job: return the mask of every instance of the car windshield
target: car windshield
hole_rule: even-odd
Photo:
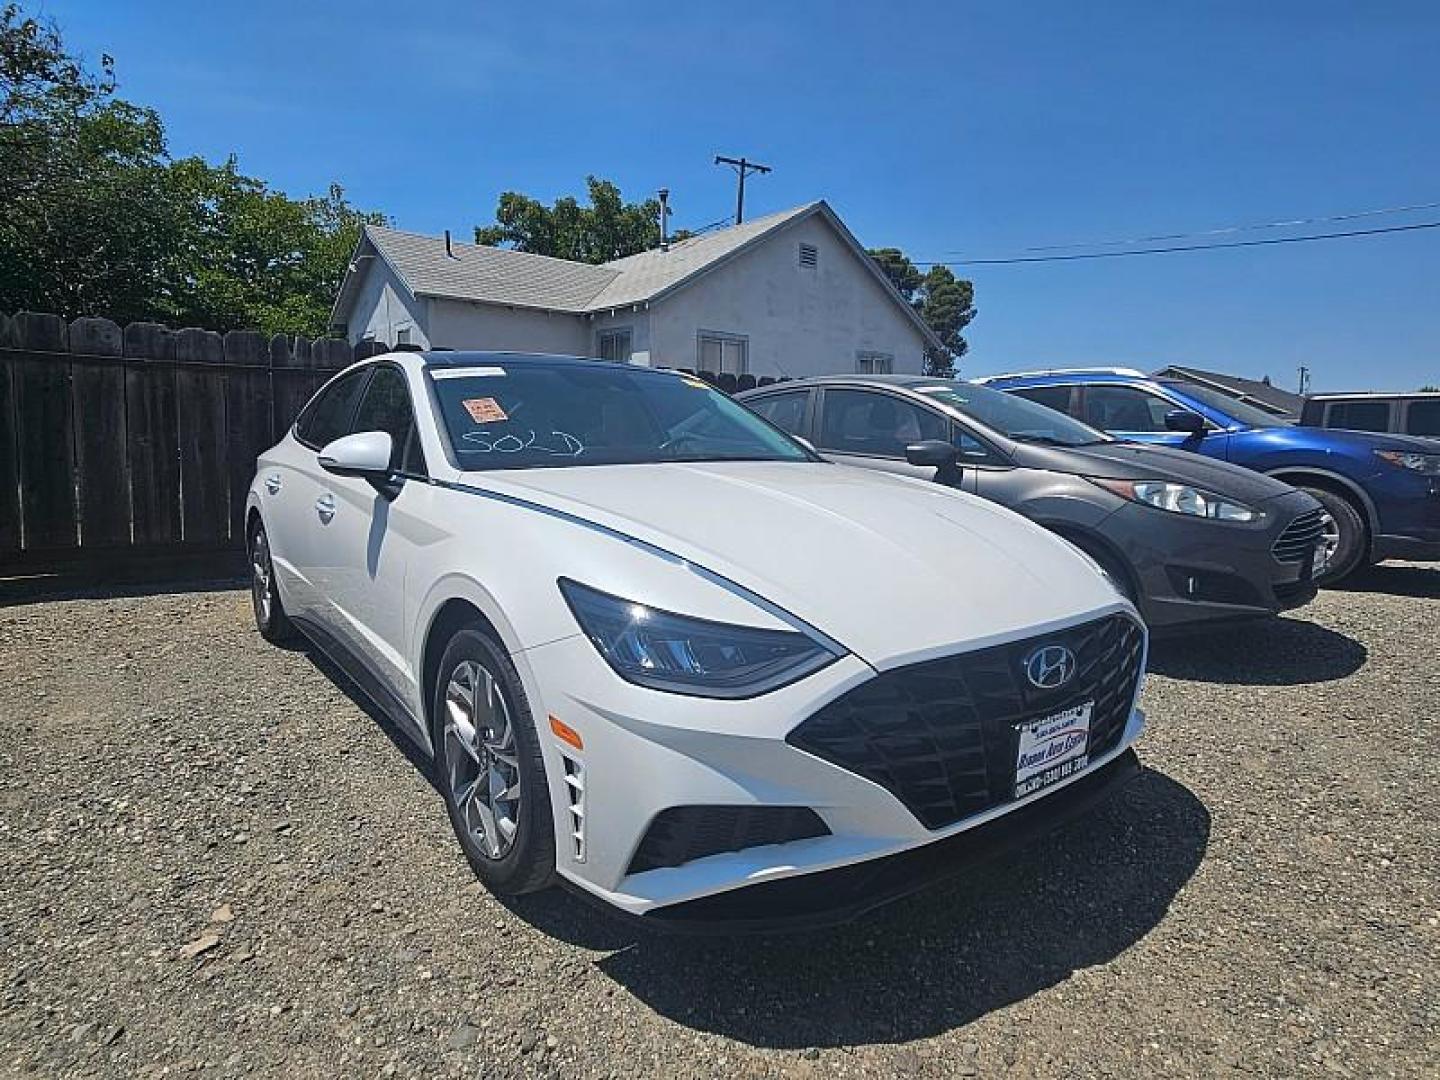
[[[436,365],[429,369],[442,419],[462,470],[478,470],[612,464],[710,461],[816,461],[805,448],[700,379],[673,373],[601,363],[527,361],[448,368]]]
[[[957,380],[915,387],[918,391],[999,433],[1019,442],[1059,446],[1078,446],[1114,441],[1110,436],[1058,411],[1014,395],[979,385]]]
[[[1163,381],[1161,385],[1192,398],[1213,409],[1231,418],[1236,422],[1251,427],[1271,427],[1293,423],[1293,421],[1265,411],[1221,392],[1210,388],[1183,381]]]

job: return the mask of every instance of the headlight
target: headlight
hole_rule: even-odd
[[[1241,503],[1226,500],[1210,492],[1184,484],[1154,480],[1119,480],[1090,477],[1090,481],[1124,498],[1170,512],[1229,522],[1245,523],[1259,520],[1263,515],[1261,511]]]
[[[803,678],[837,659],[837,654],[801,632],[738,626],[680,615],[622,599],[562,578],[557,584],[582,630],[616,673],[624,680],[653,689],[695,696],[732,699],[752,697]]]
[[[1393,465],[1431,476],[1440,475],[1440,454],[1432,454],[1416,452],[1406,452],[1383,450],[1374,450],[1375,455]]]

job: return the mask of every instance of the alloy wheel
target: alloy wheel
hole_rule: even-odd
[[[271,585],[273,570],[268,548],[268,542],[263,528],[256,531],[251,544],[252,597],[258,619],[262,626],[269,624],[272,611],[272,598]]]
[[[493,860],[503,859],[513,845],[518,828],[521,792],[520,770],[510,709],[501,686],[483,665],[467,659],[454,668],[445,692],[444,773],[453,806],[477,849]]]
[[[1313,559],[1312,577],[1319,577],[1325,572],[1340,546],[1341,541],[1339,524],[1330,513],[1322,511],[1322,532],[1316,546]]]

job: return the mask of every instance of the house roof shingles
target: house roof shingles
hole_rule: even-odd
[[[1255,404],[1280,415],[1298,416],[1304,403],[1304,398],[1266,382],[1184,366],[1171,365],[1154,372],[1157,377],[1168,377],[1210,386],[1237,398]]]

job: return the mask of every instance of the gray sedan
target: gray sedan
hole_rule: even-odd
[[[1050,408],[964,381],[923,376],[826,376],[775,385],[737,395],[746,405],[783,430],[807,440],[833,461],[946,482],[1020,512],[1071,541],[1094,559],[1138,607],[1152,629],[1189,628],[1271,615],[1307,603],[1314,595],[1315,550],[1323,528],[1322,511],[1315,499],[1284,483],[1238,467],[1166,448],[1122,442]]]

